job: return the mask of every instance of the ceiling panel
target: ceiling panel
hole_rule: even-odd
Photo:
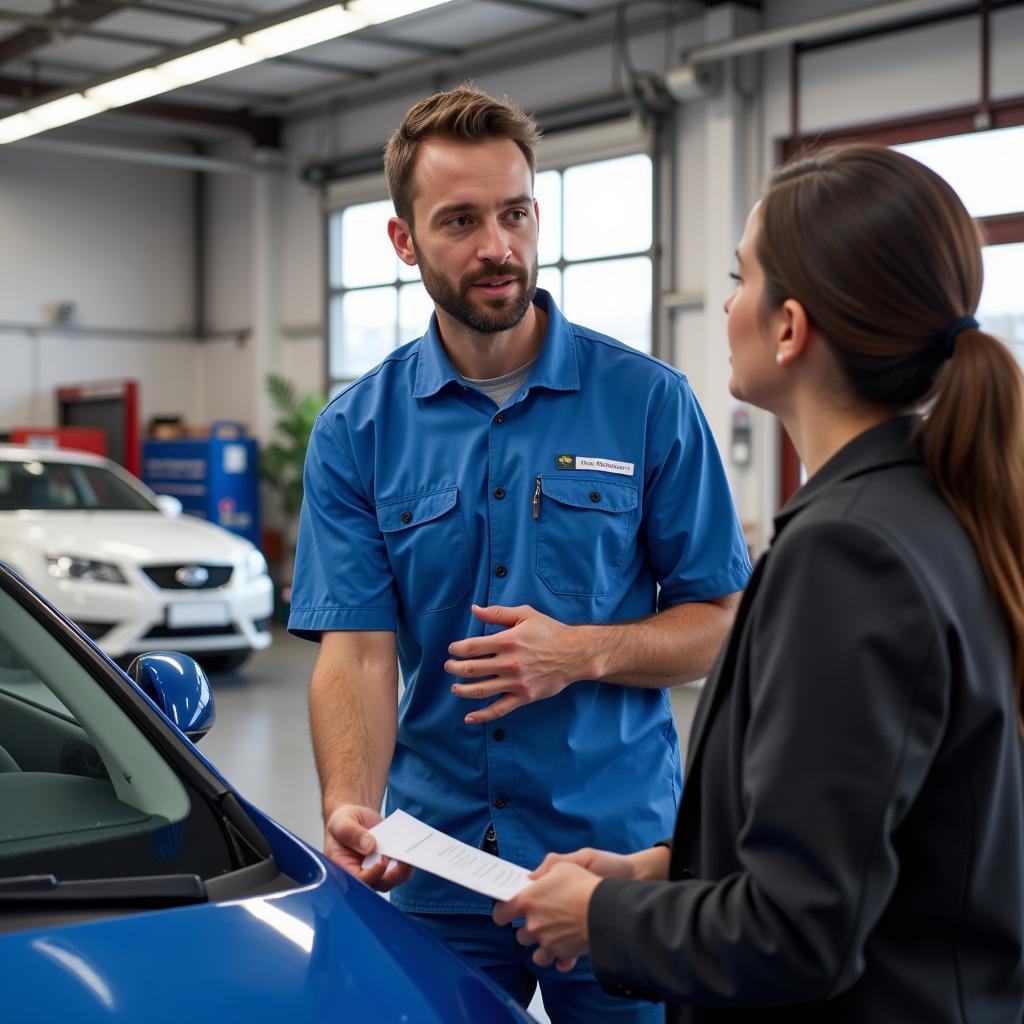
[[[329,67],[323,70],[296,66],[284,62],[270,61],[251,67],[245,68],[213,80],[231,89],[283,96],[320,86],[346,77],[342,72]]]
[[[370,33],[376,38],[402,38],[404,24],[406,35],[423,42],[462,49],[471,44],[503,37],[510,40],[521,33],[527,33],[562,23],[561,19],[529,9],[485,2],[478,2],[470,6],[454,3],[425,12],[419,17],[413,34],[411,19],[383,25]]]
[[[381,42],[375,43],[365,39],[359,35],[349,35],[297,52],[294,56],[311,59],[319,63],[337,62],[341,66],[352,67],[374,72],[406,64],[415,57],[408,50],[388,45]]]
[[[223,31],[221,24],[212,21],[189,19],[150,13],[140,9],[122,11],[93,24],[99,30],[164,40],[165,45],[182,45],[194,43]]]
[[[32,51],[31,58],[43,62],[66,62],[96,69],[97,73],[115,70],[153,59],[161,52],[160,48],[137,46],[80,36],[48,44]]]
[[[53,7],[51,0],[4,0],[2,7],[6,11],[43,16],[49,15],[52,11]]]

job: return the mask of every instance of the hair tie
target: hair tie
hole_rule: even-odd
[[[956,340],[959,334],[966,330],[980,327],[979,321],[973,316],[969,315],[961,318],[951,325],[947,331],[944,338],[944,349],[946,357],[949,358],[953,356],[955,347]]]

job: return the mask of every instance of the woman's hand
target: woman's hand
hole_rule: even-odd
[[[558,862],[575,864],[602,878],[667,879],[670,853],[666,847],[654,847],[628,855],[624,855],[591,848],[583,848],[567,854],[550,853],[530,877],[536,879],[543,878]]]
[[[599,876],[566,859],[548,865],[542,877],[537,870],[537,880],[514,899],[496,904],[492,917],[498,925],[504,925],[525,917],[525,926],[518,929],[517,940],[524,946],[539,944],[533,955],[534,962],[543,967],[554,963],[559,971],[571,970],[579,956],[588,950],[587,915],[592,894],[601,880]]]

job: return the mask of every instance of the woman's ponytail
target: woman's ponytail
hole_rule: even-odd
[[[957,338],[953,355],[936,378],[931,402],[921,418],[916,435],[920,451],[934,483],[971,538],[987,581],[1003,610],[1010,626],[1018,707],[1024,697],[1024,376],[1008,347],[979,329],[968,329]]]

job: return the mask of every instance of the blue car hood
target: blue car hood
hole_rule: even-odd
[[[0,934],[0,1019],[13,1022],[178,1022],[356,1022],[363,1024],[430,1024],[528,1022],[534,1019],[491,983],[381,897],[333,865],[257,811],[246,808],[270,842],[281,869],[304,885],[283,893],[134,914],[68,926]]]

